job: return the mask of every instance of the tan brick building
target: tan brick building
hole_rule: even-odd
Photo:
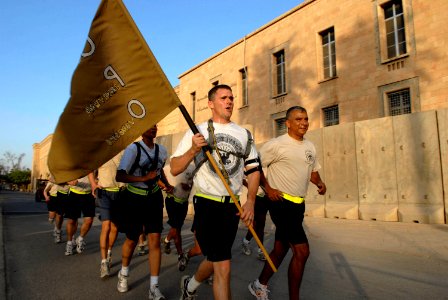
[[[310,130],[328,125],[352,122],[411,112],[417,112],[448,107],[448,50],[448,20],[446,16],[448,0],[428,0],[309,0],[248,35],[179,76],[180,83],[177,89],[179,97],[197,122],[206,120],[209,116],[206,95],[211,86],[219,82],[231,85],[236,96],[236,108],[233,119],[240,124],[252,124],[257,142],[262,142],[276,135],[276,131],[282,131],[282,119],[287,108],[293,105],[301,105],[308,109],[311,122]],[[178,133],[180,127],[186,129],[186,123],[181,121],[180,113],[176,111],[163,121],[160,127],[160,134]]]

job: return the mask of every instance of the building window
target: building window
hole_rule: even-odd
[[[389,112],[391,116],[406,114],[407,114],[411,113],[411,109],[410,92],[409,88],[406,88],[401,90],[389,93],[387,93],[387,96],[389,104]]]
[[[389,2],[383,6],[385,20],[386,34],[387,54],[389,59],[395,57],[399,56],[406,53],[406,45],[405,28],[404,19],[403,8],[401,0],[396,0]]]
[[[329,126],[338,125],[339,123],[339,112],[338,105],[334,105],[334,106],[323,108],[324,125],[325,127]]]
[[[192,117],[193,121],[196,121],[195,117],[196,113],[196,92],[192,92],[190,95],[190,97],[192,105],[192,115],[193,113]]]
[[[324,31],[325,32],[320,33],[322,41],[322,51],[323,61],[324,79],[331,78],[336,76],[336,57],[335,44],[335,40],[334,27],[329,29]]]
[[[241,102],[241,106],[243,107],[248,105],[248,97],[247,72],[247,68],[244,68],[240,70],[240,74],[241,90],[240,88],[241,93],[241,97],[242,101]]]
[[[281,118],[275,119],[275,137],[277,137],[286,133],[287,133],[286,121],[286,117]]]
[[[285,54],[284,50],[282,50],[275,53],[274,54],[274,64],[275,68],[274,81],[275,81],[274,86],[275,95],[280,95],[286,93],[286,77],[285,58]]]

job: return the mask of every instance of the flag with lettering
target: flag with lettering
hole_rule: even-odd
[[[144,132],[162,119],[177,107],[181,105],[180,101],[126,8],[121,0],[102,0],[91,26],[79,63],[72,77],[70,98],[57,124],[48,158],[49,169],[57,184],[79,178],[96,169],[130,144]]]

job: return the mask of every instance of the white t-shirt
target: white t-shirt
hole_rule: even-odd
[[[190,164],[185,171],[180,174],[176,176],[171,175],[169,168],[169,166],[165,166],[164,170],[168,181],[174,188],[172,194],[174,197],[184,200],[188,200],[193,183],[193,178],[192,174],[195,168],[194,164]]]
[[[243,155],[245,153],[248,140],[248,136],[246,130],[237,124],[231,122],[226,124],[213,123],[215,138],[216,136],[217,147],[221,150],[229,151]],[[217,196],[227,196],[229,195],[223,183],[217,174],[209,161],[206,161],[197,172],[194,178],[195,193],[200,193]],[[242,188],[242,182],[245,168],[243,159],[224,151],[220,151],[224,166],[229,176],[230,182],[230,188],[235,195],[240,195]],[[188,130],[178,145],[176,150],[171,157],[177,157],[182,155],[191,148],[193,132]],[[197,126],[200,133],[208,140],[208,122],[203,122]],[[257,159],[258,155],[254,143],[250,143],[251,150],[247,160]],[[222,168],[215,150],[212,154],[219,168]],[[195,162],[201,161],[204,155],[201,151],[195,158]],[[258,166],[258,162],[254,162],[246,166],[247,169]]]
[[[311,172],[318,171],[321,167],[316,156],[316,150],[312,142],[304,138],[302,142],[290,137],[287,133],[265,143],[260,150],[260,154],[263,168],[267,168],[266,177],[270,186],[281,191],[291,195],[304,197],[306,195],[311,174]]]
[[[142,168],[138,167],[134,170],[133,174],[129,174],[137,155],[137,146],[133,143],[126,148],[122,157],[119,165],[117,170],[124,170],[127,174],[137,176],[143,176],[148,172],[143,172]],[[151,149],[142,141],[137,142],[145,149],[149,155],[150,159],[142,149],[140,155],[139,165],[148,169],[150,168],[155,157],[155,152],[156,146]],[[160,176],[161,170],[163,167],[168,156],[167,151],[165,147],[159,144],[159,152],[157,166],[157,175]],[[149,188],[145,182],[135,182],[129,183],[133,186],[144,189]]]

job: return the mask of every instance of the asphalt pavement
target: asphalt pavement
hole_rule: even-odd
[[[304,225],[310,242],[311,255],[306,266],[302,287],[301,299],[448,299],[448,225],[439,225],[316,218],[305,217]],[[45,203],[36,203],[32,194],[18,192],[0,191],[0,198],[0,290],[0,299],[147,299],[147,291],[149,283],[148,266],[146,257],[135,256],[131,262],[130,291],[122,295],[116,291],[116,275],[120,267],[120,247],[124,240],[123,234],[119,236],[113,253],[112,276],[104,281],[99,278],[99,244],[100,222],[96,219],[86,239],[87,245],[84,253],[66,257],[64,253],[65,244],[54,244],[51,237],[52,229],[47,220]],[[247,290],[248,283],[257,277],[263,265],[256,257],[256,247],[252,241],[253,254],[248,257],[241,253],[240,242],[247,230],[241,224],[232,251],[232,276],[231,283],[233,299],[254,299]],[[177,271],[177,257],[173,246],[172,254],[163,254],[160,278],[160,289],[168,299],[179,299],[179,280],[184,275],[193,273],[201,258],[192,258],[185,272]],[[270,282],[270,299],[288,299],[287,274],[290,253]],[[193,236],[190,231],[192,216],[188,216],[182,232],[185,249],[193,246]],[[274,227],[268,218],[265,233],[265,245],[269,252],[273,242]],[[212,299],[212,287],[205,284],[198,291],[198,299]],[[165,225],[163,234],[167,233],[169,226]]]

